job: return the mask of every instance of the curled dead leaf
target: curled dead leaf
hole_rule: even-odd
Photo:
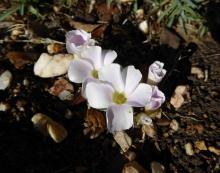
[[[14,65],[16,69],[20,69],[25,68],[23,67],[27,64],[31,64],[38,58],[39,54],[37,53],[30,53],[15,51],[11,51],[7,53],[6,56],[13,65]]]
[[[145,112],[147,115],[148,116],[154,119],[155,118],[161,119],[159,118],[161,118],[162,110],[160,107],[159,109],[153,110],[146,110],[145,108]]]
[[[212,146],[209,146],[208,149],[209,151],[219,156],[220,154],[220,149],[218,149]]]
[[[62,53],[65,49],[64,45],[63,44],[53,43],[51,45],[50,43],[47,47],[47,50],[49,54],[53,54]]]
[[[98,137],[106,128],[106,122],[103,112],[92,108],[88,108],[90,109],[87,109],[87,114],[85,118],[85,124],[84,124],[86,128],[84,129],[84,133],[85,135],[89,135],[91,139]]]
[[[155,138],[156,136],[156,132],[153,126],[151,125],[143,125],[142,128],[143,137],[141,138],[144,140],[146,135],[152,138]]]
[[[172,97],[171,98],[170,102],[174,107],[174,108],[178,109],[179,108],[184,104],[185,100],[184,98],[190,99],[189,93],[188,90],[188,86],[184,85],[180,85],[178,86],[177,86]]]
[[[195,144],[195,149],[196,147],[199,151],[202,150],[207,150],[207,149],[206,145],[204,141],[196,141]]]

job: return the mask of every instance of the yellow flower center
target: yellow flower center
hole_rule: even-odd
[[[117,104],[122,104],[126,103],[127,99],[125,94],[122,92],[121,93],[116,91],[116,92],[113,93],[112,98],[113,102]]]
[[[93,77],[96,79],[98,79],[98,71],[96,70],[92,70],[91,75]]]

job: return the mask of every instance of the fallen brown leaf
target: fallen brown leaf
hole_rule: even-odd
[[[7,53],[6,56],[13,65],[14,65],[16,69],[20,69],[25,68],[23,67],[27,64],[32,64],[39,56],[39,54],[37,53],[28,53],[16,51],[11,51]]]
[[[86,129],[85,127],[84,132],[85,135],[89,135],[91,139],[98,137],[106,128],[106,121],[104,116],[103,111],[100,111],[92,108],[88,108],[90,109],[87,109],[87,114],[85,118],[85,125]]]

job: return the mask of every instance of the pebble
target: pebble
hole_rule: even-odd
[[[170,125],[171,129],[174,129],[172,130],[177,131],[179,128],[179,124],[175,119],[171,121]]]
[[[73,60],[74,56],[69,54],[59,54],[52,56],[46,53],[42,53],[38,60],[37,61],[34,66],[34,73],[35,75],[40,77],[45,78],[53,77],[62,75],[66,73],[67,73],[68,67],[69,67],[69,63]]]
[[[195,154],[194,153],[193,148],[191,143],[187,143],[186,145],[185,143],[185,148],[186,154],[191,156]]]
[[[3,111],[4,112],[10,109],[10,105],[9,104],[4,102],[0,102],[0,111]]]
[[[0,90],[4,90],[9,87],[12,79],[12,75],[10,71],[7,70],[3,72],[0,76]]]

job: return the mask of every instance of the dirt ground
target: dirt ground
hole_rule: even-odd
[[[103,9],[99,8],[97,14],[86,16],[82,8],[78,8],[74,13],[78,20],[73,20],[62,12],[55,14],[51,12],[43,22],[15,16],[12,21],[0,23],[0,72],[8,70],[12,73],[13,79],[9,88],[5,90],[0,90],[0,103],[7,103],[10,108],[6,111],[0,111],[0,172],[49,173],[121,173],[124,165],[130,161],[120,152],[120,148],[115,142],[113,136],[105,131],[97,138],[91,139],[83,133],[87,106],[84,100],[77,102],[78,96],[76,92],[78,86],[74,85],[75,101],[62,101],[57,97],[52,95],[47,91],[59,77],[43,79],[34,75],[33,66],[40,54],[47,51],[47,43],[38,43],[37,39],[28,42],[20,41],[27,38],[19,37],[11,38],[11,30],[31,31],[32,38],[48,38],[65,43],[65,32],[74,28],[76,21],[92,23],[93,28],[97,17],[105,21],[109,19],[109,14],[103,13]],[[165,172],[182,173],[190,172],[197,173],[220,173],[220,67],[220,45],[208,36],[200,42],[192,43],[181,42],[179,49],[174,49],[165,44],[161,45],[158,41],[143,42],[146,38],[131,21],[119,26],[120,20],[126,16],[115,15],[110,24],[98,24],[92,34],[104,48],[113,49],[118,53],[118,63],[124,66],[133,64],[143,72],[155,60],[163,61],[168,72],[164,80],[160,83],[159,88],[165,93],[167,100],[162,109],[162,118],[153,120],[156,133],[154,138],[146,137],[145,142],[140,142],[141,136],[140,131],[134,128],[126,131],[132,138],[134,146],[130,150],[136,154],[136,160],[147,172],[151,172],[151,164],[154,160],[165,166]],[[34,114],[39,112],[44,113],[64,126],[68,132],[67,138],[60,143],[56,143],[50,138],[43,135],[35,129],[31,120]],[[184,97],[184,102],[180,108],[176,109],[169,103],[176,87],[181,85],[187,86],[187,92]],[[192,67],[198,68],[202,77],[191,73]],[[185,150],[189,145],[191,155]],[[174,121],[176,129],[170,126]],[[66,53],[66,49],[62,49],[60,53]]]

